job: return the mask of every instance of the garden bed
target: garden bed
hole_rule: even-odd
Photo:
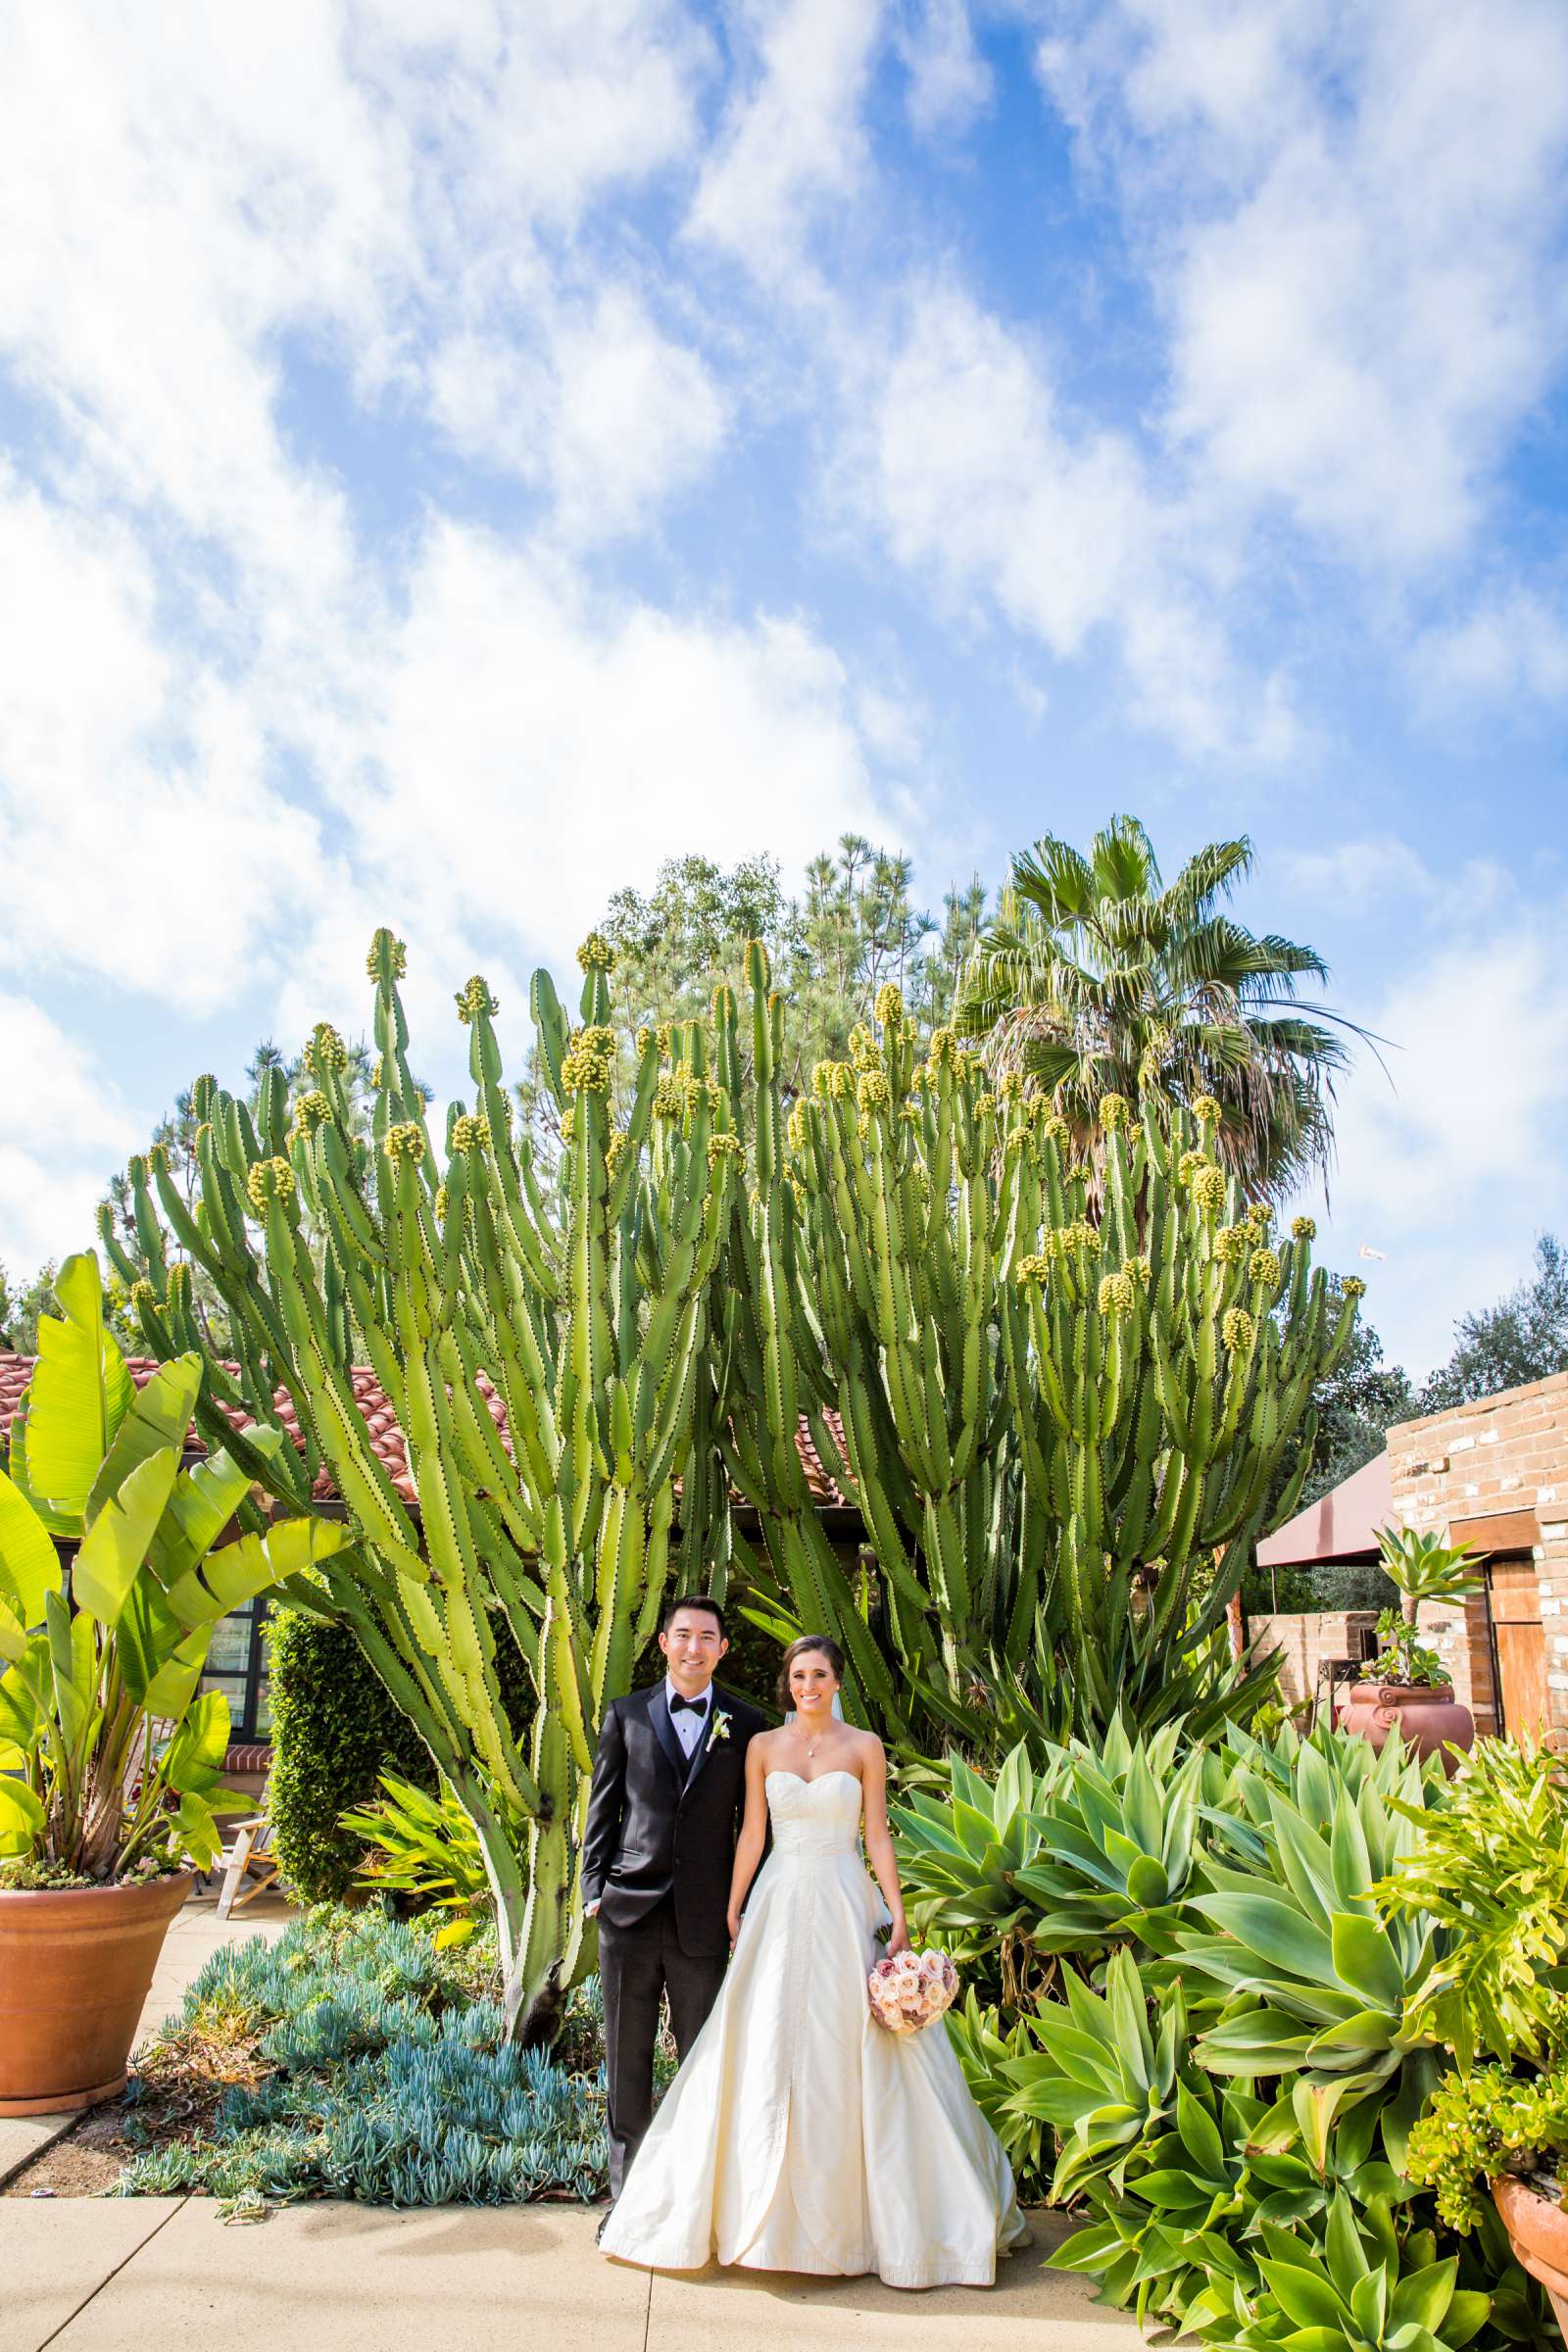
[[[319,1906],[270,1943],[258,1938],[221,1949],[207,1962],[176,2016],[137,2054],[127,2093],[96,2110],[12,2182],[11,2196],[212,2194],[237,2215],[318,2196],[401,2206],[599,2198],[606,2192],[605,2101],[597,1982],[572,1996],[564,2036],[553,2052],[521,2052],[505,2040],[493,1942],[438,1951],[430,1934],[373,1913]],[[661,2082],[672,2072],[673,2051],[662,2052]]]

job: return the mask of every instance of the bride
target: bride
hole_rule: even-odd
[[[971,2100],[944,2027],[896,2035],[872,2022],[866,1988],[877,1928],[891,1919],[890,1954],[909,1945],[886,1808],[886,1756],[879,1740],[834,1716],[844,1656],[827,1637],[805,1636],[786,1651],[779,1700],[796,1711],[780,1730],[753,1737],[746,1753],[746,1804],[728,1906],[734,1958],[715,2005],[653,2122],[599,2241],[607,2254],[655,2269],[693,2270],[709,2263],[819,2275],[878,2274],[887,2284],[907,2288],[993,2283],[997,2255],[1028,2240],[1005,2155]],[[860,1856],[861,1817],[866,1849],[887,1908],[878,1902]],[[770,1824],[773,1848],[742,1916]]]

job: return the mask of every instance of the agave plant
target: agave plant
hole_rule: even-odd
[[[1320,2241],[1272,2222],[1260,2225],[1259,2290],[1233,2289],[1234,2328],[1217,2330],[1207,2338],[1218,2352],[1457,2352],[1484,2327],[1493,2305],[1487,2293],[1457,2287],[1457,2257],[1438,2258],[1432,2231],[1415,2230],[1401,2240],[1389,2201],[1375,2198],[1358,2211],[1343,2191],[1336,2195]]]
[[[1281,2095],[1273,2127],[1287,2140],[1300,2133],[1315,2164],[1324,2163],[1328,2132],[1339,2111],[1378,2092],[1385,2096],[1381,2122],[1390,2160],[1402,2166],[1405,2134],[1435,2078],[1434,2063],[1406,2010],[1441,1948],[1441,1930],[1421,1915],[1393,1919],[1381,1916],[1371,1890],[1414,1850],[1425,1781],[1416,1761],[1394,1759],[1392,1790],[1368,1774],[1357,1795],[1334,1784],[1322,1751],[1302,1743],[1298,1749],[1289,1791],[1270,1775],[1251,1784],[1239,1773],[1238,1793],[1253,1807],[1258,1859],[1242,1869],[1209,1856],[1206,1888],[1188,1902],[1209,1932],[1190,1927],[1177,1937],[1172,1966],[1220,1987],[1224,2004],[1198,2043],[1202,2064],[1220,2075],[1297,2078]],[[1390,2081],[1404,2070],[1397,2098]]]
[[[184,1856],[210,1868],[220,1848],[216,1817],[247,1805],[220,1786],[230,1727],[226,1697],[198,1690],[215,1625],[223,1616],[344,1549],[345,1528],[296,1517],[217,1544],[250,1487],[249,1472],[221,1448],[187,1470],[180,1463],[202,1375],[196,1356],[177,1357],[137,1393],[103,1316],[98,1261],[88,1253],[68,1258],[53,1285],[63,1314],[40,1323],[38,1363],[13,1426],[9,1473],[0,1473],[0,1857],[53,1871],[56,1881],[97,1883],[173,1867]],[[250,1442],[264,1458],[284,1442],[278,1430],[260,1430]]]
[[[1379,1651],[1362,1669],[1364,1679],[1437,1688],[1449,1681],[1440,1657],[1417,1640],[1420,1603],[1460,1604],[1478,1595],[1484,1588],[1475,1572],[1481,1562],[1468,1545],[1447,1546],[1436,1532],[1385,1527],[1377,1533],[1384,1568],[1401,1595],[1401,1610],[1384,1610],[1378,1619]]]

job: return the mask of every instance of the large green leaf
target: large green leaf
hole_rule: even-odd
[[[26,1477],[31,1494],[45,1499],[66,1521],[81,1523],[101,1465],[131,1403],[132,1385],[121,1351],[103,1324],[101,1284],[96,1256],[89,1252],[68,1256],[52,1286],[64,1317],[43,1316],[38,1330],[38,1361],[29,1386],[25,1443]]]
[[[1390,1939],[1389,1931],[1379,1919],[1340,1913],[1333,1922],[1332,1941],[1335,1966],[1343,1983],[1368,2005],[1387,2012],[1397,2012],[1402,2004],[1405,1989],[1402,1974]]]
[[[85,1515],[89,1526],[109,1496],[120,1492],[133,1469],[156,1452],[172,1451],[177,1464],[185,1444],[201,1379],[201,1365],[198,1356],[189,1353],[161,1366],[137,1392],[101,1465],[88,1497]]]
[[[106,1500],[83,1540],[72,1569],[72,1594],[77,1605],[110,1626],[118,1623],[132,1585],[145,1560],[152,1536],[171,1494],[177,1471],[177,1455],[170,1448],[146,1456],[129,1474],[121,1490]]]
[[[1288,1978],[1310,1977],[1320,1984],[1333,1985],[1338,1980],[1331,1940],[1294,1904],[1267,1894],[1219,1893],[1196,1897],[1191,1907],[1207,1917],[1261,1960]]]
[[[248,1535],[213,1553],[169,1590],[168,1604],[183,1624],[192,1627],[213,1622],[351,1544],[353,1531],[345,1523],[298,1517],[275,1525],[264,1536]]]
[[[249,1489],[249,1476],[226,1451],[220,1450],[180,1475],[154,1540],[149,1563],[162,1586],[170,1587],[196,1565],[232,1517]],[[259,1427],[246,1433],[249,1445],[264,1457],[269,1457],[285,1442],[281,1430]]]
[[[42,1621],[45,1592],[61,1589],[62,1571],[54,1542],[31,1504],[5,1471],[0,1470],[0,1596],[8,1599],[24,1629],[31,1629]]]
[[[45,1818],[45,1808],[27,1784],[7,1774],[0,1774],[0,1857],[29,1854]]]

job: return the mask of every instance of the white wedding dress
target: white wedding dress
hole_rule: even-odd
[[[784,2272],[854,2276],[874,2272],[897,2288],[992,2284],[998,2255],[1028,2239],[1007,2159],[971,2098],[943,2025],[897,2036],[872,2022],[865,1987],[885,1911],[860,1855],[861,1785],[852,1773],[832,1770],[810,1781],[776,1770],[765,1781],[774,1846],[756,1883],[719,1999],[657,2114],[600,2239],[605,2253],[654,2269],[684,2271],[719,2263]]]

